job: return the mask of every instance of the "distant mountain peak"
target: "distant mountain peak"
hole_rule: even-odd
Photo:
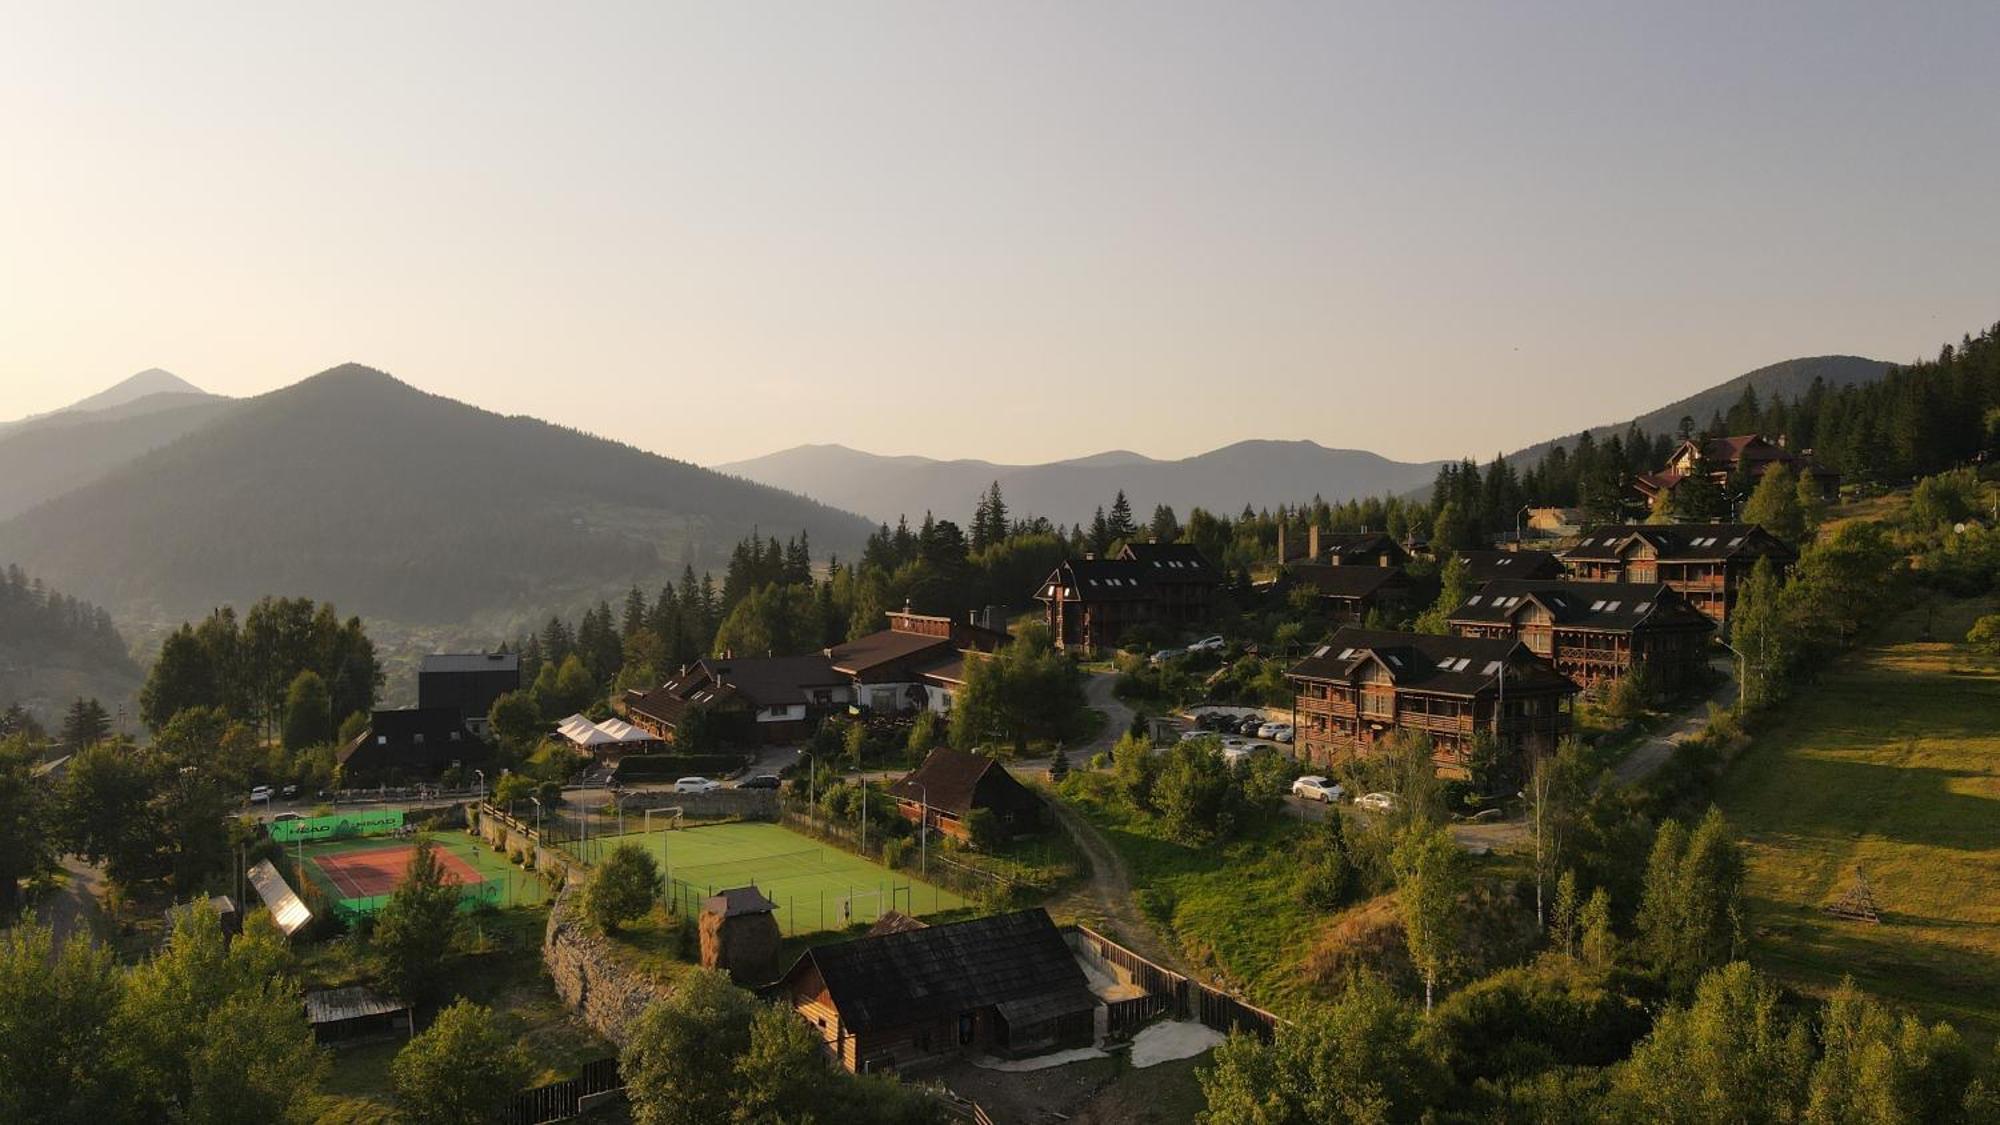
[[[160,368],[148,368],[124,379],[110,387],[60,409],[54,413],[89,412],[121,406],[152,395],[161,394],[202,395],[206,393],[202,389],[172,373]]]

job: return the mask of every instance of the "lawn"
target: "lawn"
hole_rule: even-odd
[[[588,858],[597,859],[623,843],[638,845],[661,862],[679,909],[686,914],[699,911],[699,899],[722,889],[754,884],[777,905],[780,928],[789,935],[843,929],[858,922],[871,922],[890,909],[922,917],[965,908],[966,900],[951,892],[772,823],[738,822],[591,838]]]
[[[557,997],[543,967],[540,948],[548,911],[540,907],[475,913],[464,921],[480,951],[456,957],[449,968],[452,992],[493,1009],[499,1027],[518,1044],[532,1067],[529,1088],[575,1075],[585,1063],[616,1053],[614,1048],[591,1032]],[[334,1048],[334,1068],[321,1089],[323,1096],[315,1110],[322,1125],[398,1121],[389,1085],[389,1067],[403,1041],[387,1040]],[[368,969],[355,944],[344,939],[308,946],[299,954],[307,988],[336,987],[364,980]]]
[[[1758,724],[1760,731],[1723,780],[1720,805],[1747,841],[1753,961],[1809,990],[1823,991],[1849,974],[1866,990],[1956,1025],[1982,1043],[2000,1037],[2000,670],[1972,662],[1957,645],[1916,640],[1925,621],[1921,611],[1898,623],[1879,645],[1842,659],[1814,686]],[[1852,885],[1857,868],[1864,872],[1883,916],[1880,926],[1834,919],[1821,909]],[[1939,607],[1937,636],[1960,638],[1976,613],[1993,611],[1990,600]]]

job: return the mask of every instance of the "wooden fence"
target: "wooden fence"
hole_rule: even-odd
[[[1276,1015],[1204,983],[1162,967],[1081,924],[1066,927],[1086,952],[1123,971],[1146,996],[1109,1004],[1110,1033],[1132,1030],[1165,1013],[1177,1019],[1194,1019],[1224,1034],[1253,1033],[1268,1040],[1281,1021]]]
[[[560,1081],[518,1093],[503,1119],[506,1125],[535,1125],[568,1119],[581,1115],[584,1100],[624,1088],[616,1058],[604,1058],[585,1065],[578,1077]]]

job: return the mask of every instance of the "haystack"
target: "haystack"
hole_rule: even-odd
[[[775,912],[778,907],[753,886],[729,889],[705,900],[698,924],[701,966],[725,970],[738,985],[758,986],[777,978],[781,935]]]

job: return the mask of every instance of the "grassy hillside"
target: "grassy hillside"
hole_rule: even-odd
[[[853,552],[868,532],[864,521],[820,504],[536,420],[502,416],[415,390],[375,370],[349,365],[238,405],[217,421],[0,526],[0,554],[114,609],[142,618],[197,614],[225,601],[243,605],[264,594],[309,594],[366,617],[414,624],[457,622],[487,609],[565,606],[639,582],[652,586],[691,563],[699,569],[722,562],[731,546],[754,528],[781,538],[807,531],[817,551]],[[697,423],[665,415],[667,426]]]
[[[1882,643],[1828,669],[1824,680],[1760,724],[1765,729],[1724,778],[1720,804],[1746,836],[1754,962],[1807,988],[1824,991],[1849,974],[1866,991],[1907,1004],[1987,1041],[2000,1035],[2000,668],[1975,665],[1954,643],[1920,640],[1928,616],[1921,610],[1902,621]],[[1858,865],[1865,872],[1884,915],[1880,926],[1836,920],[1821,909],[1848,889]],[[1940,638],[1961,638],[1976,613],[1994,611],[1992,598],[1940,609],[1931,628]]]

